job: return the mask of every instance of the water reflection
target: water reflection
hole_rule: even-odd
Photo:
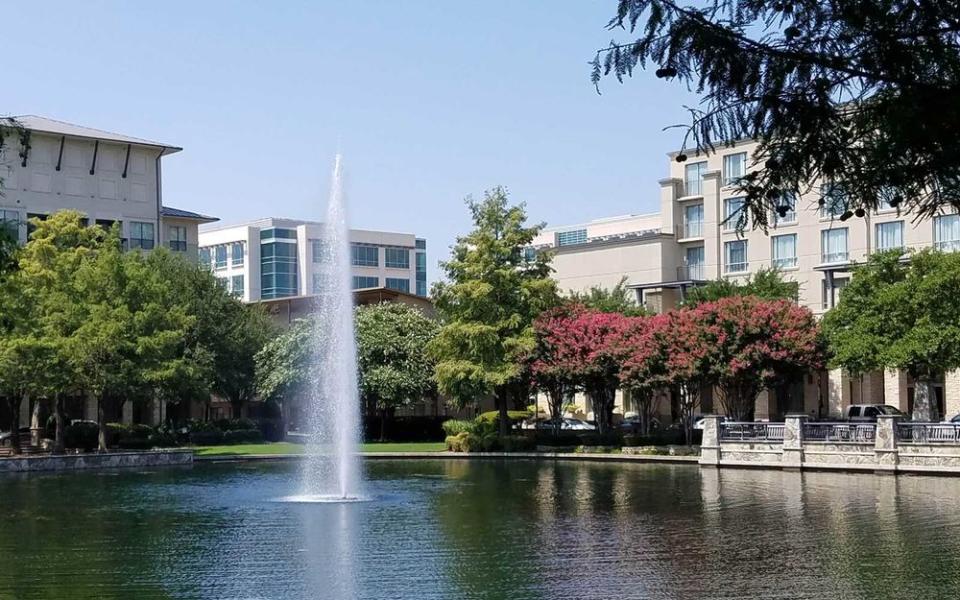
[[[960,513],[955,509],[960,479],[742,470],[702,470],[688,466],[586,464],[555,462],[402,461],[368,463],[371,503],[307,506],[273,501],[298,490],[299,478],[292,466],[199,466],[194,469],[0,478],[0,598],[274,599],[341,598],[493,599],[678,598],[918,598],[953,595],[960,591]]]

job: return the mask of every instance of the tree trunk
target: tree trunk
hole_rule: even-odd
[[[551,418],[553,435],[559,438],[562,427],[562,415],[564,400],[564,391],[562,385],[552,386],[548,391],[548,395],[550,406]]]
[[[20,413],[23,397],[20,395],[15,394],[8,397],[8,404],[11,414],[11,439],[10,437],[11,450],[14,455],[19,455],[21,452],[19,433],[20,423]]]
[[[380,429],[379,442],[386,442],[386,435],[385,437],[387,418],[387,408],[380,408]]]
[[[97,413],[98,435],[98,452],[103,453],[107,452],[106,429],[106,413],[104,404],[105,400],[101,397],[97,397]]]
[[[54,407],[55,433],[55,439],[53,449],[53,454],[63,454],[65,451],[65,425],[64,402],[63,394],[55,394]]]
[[[613,399],[616,391],[612,390],[606,386],[601,385],[592,390],[591,397],[594,404],[594,414],[597,425],[598,433],[602,436],[610,432],[612,425]]]
[[[42,438],[44,423],[43,423],[45,415],[44,407],[45,399],[37,398],[34,403],[31,413],[31,420],[30,424],[31,436],[31,446],[40,446]]]
[[[939,420],[939,417],[935,401],[935,396],[933,392],[931,379],[927,376],[920,376],[916,379],[915,388],[913,410],[912,417],[914,421],[927,422],[934,422]]]
[[[510,426],[508,412],[509,393],[508,392],[508,387],[504,386],[498,389],[496,395],[497,408],[498,408],[499,433],[500,437],[506,437],[509,433]]]

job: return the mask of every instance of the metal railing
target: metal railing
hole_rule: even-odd
[[[720,440],[727,441],[768,441],[782,443],[784,438],[785,423],[745,422],[728,422],[720,422]]]
[[[916,422],[901,422],[896,424],[896,434],[899,441],[911,443],[952,444],[960,444],[960,423]]]
[[[700,281],[705,279],[705,267],[701,264],[689,265],[681,266],[677,268],[677,277],[678,281],[686,281],[690,280],[695,281]]]
[[[876,433],[876,423],[836,422],[815,422],[803,424],[803,441],[844,442],[874,442]]]
[[[704,221],[702,220],[696,220],[684,221],[683,223],[676,225],[676,237],[679,239],[686,239],[703,237],[704,225]]]

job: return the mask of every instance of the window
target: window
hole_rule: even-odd
[[[0,209],[0,227],[8,230],[15,239],[19,239],[19,213],[16,211]]]
[[[426,240],[422,239],[416,239],[415,242],[415,248],[418,250],[426,250]]]
[[[848,208],[848,203],[846,195],[842,187],[836,183],[824,184],[821,188],[821,192],[823,203],[821,206],[820,213],[821,218],[829,218],[838,217],[844,214]]]
[[[537,250],[533,247],[525,247],[523,250],[524,261],[530,263],[535,261],[537,256]]]
[[[833,277],[832,287],[827,277],[823,280],[822,289],[822,308],[826,310],[834,307],[839,301],[842,290],[849,282],[849,278],[841,278]]]
[[[823,230],[821,233],[821,249],[822,253],[821,262],[826,264],[842,263],[848,261],[848,228],[838,228],[836,229]]]
[[[736,185],[745,174],[746,170],[746,152],[724,156],[723,161],[723,170],[724,186]]]
[[[377,277],[361,276],[353,276],[353,289],[362,289],[379,287],[379,280]]]
[[[244,294],[244,275],[232,275],[231,292],[234,296],[242,297]]]
[[[687,273],[680,279],[699,280],[704,280],[704,257],[705,255],[703,246],[687,247],[685,253],[685,262]]]
[[[683,237],[690,238],[700,237],[704,234],[702,230],[703,224],[703,204],[687,205],[684,210],[684,226]]]
[[[427,269],[426,252],[422,251],[416,252],[416,294],[422,296],[427,296]],[[525,254],[527,249],[525,248]]]
[[[261,241],[260,247],[261,285],[261,297],[267,299],[293,296],[298,294],[299,285],[297,259],[297,244],[293,241],[288,241],[283,238],[269,238],[273,241]]]
[[[892,221],[894,222],[880,223],[876,223],[876,247],[878,251],[897,249],[903,249],[903,229],[904,225],[903,221]]]
[[[587,229],[578,229],[569,231],[559,232],[556,233],[556,246],[564,246],[587,243]]]
[[[296,230],[280,228],[269,228],[260,230],[260,240],[279,239],[287,239],[293,240],[297,239]]]
[[[219,245],[214,247],[215,269],[222,269],[226,268],[227,264],[227,249],[226,245]]]
[[[789,224],[795,223],[797,218],[796,211],[796,195],[792,193],[785,193],[780,198],[773,212],[773,218],[772,220],[774,225]],[[783,217],[780,213],[777,209],[783,210]]]
[[[323,273],[313,273],[312,278],[312,292],[315,294],[319,294],[323,293],[325,283],[326,279]]]
[[[409,293],[410,289],[410,284],[409,279],[395,278],[386,278],[386,288],[403,292]]]
[[[150,223],[130,222],[130,235],[129,240],[131,249],[138,249],[150,250],[154,248],[154,224]]]
[[[797,267],[797,234],[785,235],[775,236],[771,238],[772,248],[772,266],[779,269],[787,269]]]
[[[742,218],[744,220],[744,225],[746,225],[743,213],[744,202],[744,198],[728,198],[724,204],[724,219],[723,227],[724,231],[735,231]]]
[[[364,266],[375,267],[379,266],[379,252],[378,247],[370,245],[355,244],[351,246],[352,266]]]
[[[725,272],[730,273],[739,273],[748,271],[747,244],[747,240],[737,240],[725,243]]]
[[[402,248],[393,248],[389,247],[385,249],[385,267],[390,268],[409,269],[410,265],[409,257],[410,253],[408,249]]]
[[[183,252],[187,250],[187,231],[185,226],[169,226],[168,231],[168,242],[169,248],[173,251],[178,251]],[[209,251],[206,258],[209,264]]]
[[[231,245],[231,262],[232,266],[236,267],[244,265],[244,245],[242,242],[238,242]]]
[[[685,170],[685,178],[683,196],[695,196],[702,195],[703,191],[703,175],[706,171],[707,166],[707,162],[703,161],[686,165]]]
[[[203,267],[209,269],[211,265],[211,251],[209,247],[199,248],[199,264]]]
[[[312,258],[312,263],[321,263],[325,261],[328,248],[324,240],[319,239],[311,240]]]
[[[934,246],[937,250],[944,251],[953,251],[960,250],[960,215],[945,215],[934,218]]]

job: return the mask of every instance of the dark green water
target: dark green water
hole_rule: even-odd
[[[703,471],[694,466],[620,465],[537,462],[437,461],[370,462],[366,466],[371,502],[348,505],[303,505],[273,501],[297,492],[298,478],[294,465],[208,465],[182,469],[0,477],[0,599],[338,599],[406,599],[842,598],[846,599],[955,597],[960,591],[960,479],[745,470]]]

